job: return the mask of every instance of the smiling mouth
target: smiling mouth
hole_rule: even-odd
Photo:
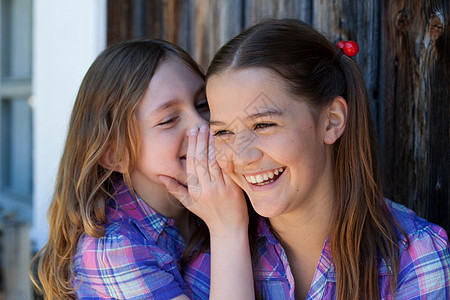
[[[277,169],[270,171],[258,174],[259,175],[244,175],[244,177],[248,183],[252,184],[253,185],[261,186],[269,184],[274,182],[279,178],[286,168],[287,167],[282,167]]]

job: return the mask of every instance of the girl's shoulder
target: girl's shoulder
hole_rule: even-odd
[[[183,293],[184,284],[180,273],[177,264],[179,254],[173,251],[163,243],[158,242],[145,233],[142,227],[137,226],[133,220],[122,214],[117,220],[111,221],[105,226],[105,234],[98,239],[85,234],[80,237],[73,260],[73,284],[78,287],[77,296],[82,298],[94,295],[104,295],[100,298],[119,298],[148,299],[153,297],[164,300],[169,292],[172,298]],[[160,298],[155,296],[160,294]]]
[[[77,275],[76,277],[87,282],[92,279],[92,272],[97,273],[94,277],[98,275],[97,272],[102,272],[114,275],[133,266],[133,269],[146,270],[149,272],[172,272],[171,269],[176,269],[176,263],[179,259],[179,254],[170,247],[152,238],[147,234],[133,222],[110,222],[105,227],[105,234],[99,238],[95,238],[88,235],[86,233],[81,236],[77,244],[77,248],[73,260],[73,269]]]
[[[103,225],[104,233],[100,238],[93,237],[85,233],[80,236],[77,245],[74,261],[76,266],[78,261],[81,265],[89,261],[93,262],[98,260],[107,261],[112,260],[120,263],[121,259],[128,260],[139,260],[154,261],[157,265],[164,264],[172,260],[176,253],[172,253],[166,249],[165,245],[170,243],[170,241],[165,242],[166,238],[166,234],[161,234],[167,225],[167,220],[156,213],[147,215],[146,216],[139,204],[135,201],[126,203],[120,200],[106,208],[107,223]]]
[[[103,260],[107,257],[118,257],[130,255],[135,256],[133,252],[139,252],[147,259],[155,256],[160,250],[153,239],[148,239],[136,225],[133,222],[127,221],[123,220],[108,222],[104,227],[105,231],[104,235],[99,238],[93,237],[85,233],[79,238],[75,255],[75,261],[80,260],[89,261],[95,258],[95,260],[99,259]]]
[[[443,228],[420,217],[412,210],[402,205],[385,198],[385,200],[387,207],[393,217],[398,223],[406,234],[412,247],[416,246],[428,241],[432,241],[437,248],[448,248],[448,237],[447,233]],[[405,236],[401,234],[401,240],[406,241]]]
[[[407,236],[401,235],[400,244],[400,260],[399,271],[397,280],[398,284],[396,294],[398,299],[426,298],[439,299],[444,299],[450,290],[450,256],[447,232],[441,227],[417,216],[412,210],[390,200],[386,200],[387,206],[392,215],[400,225]]]

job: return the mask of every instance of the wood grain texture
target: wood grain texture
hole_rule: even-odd
[[[287,0],[248,0],[243,2],[245,2],[245,6],[244,27],[248,27],[266,18],[295,18],[304,20],[309,18],[311,14],[311,0],[301,0],[297,1]]]
[[[385,1],[382,12],[383,20],[382,25],[384,34],[382,51],[383,65],[382,96],[384,100],[383,111],[383,152],[386,164],[386,173],[392,184],[393,191],[390,196],[413,209],[421,216],[435,222],[449,230],[450,223],[449,198],[449,119],[450,115],[449,106],[450,91],[448,81],[450,69],[449,45],[449,6],[443,1]]]
[[[212,58],[219,48],[243,29],[242,22],[242,3],[238,0],[232,0],[228,1],[224,0],[194,0],[193,33],[195,44],[192,54],[205,70]]]
[[[133,19],[132,2],[128,1],[118,0],[108,0],[107,5],[107,41],[108,45],[116,43],[123,40],[129,39],[133,37],[133,28],[132,23]]]

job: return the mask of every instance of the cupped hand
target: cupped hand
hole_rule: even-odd
[[[245,198],[242,190],[220,167],[216,160],[214,144],[214,137],[207,126],[201,126],[200,131],[196,128],[190,129],[189,136],[186,163],[188,178],[188,188],[178,183],[175,179],[165,176],[159,176],[160,180],[165,184],[169,192],[175,197],[188,209],[200,217],[207,224],[211,235],[226,235],[233,234],[238,231],[247,230],[248,222],[248,216]]]

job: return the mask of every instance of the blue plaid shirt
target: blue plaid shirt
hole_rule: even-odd
[[[387,206],[393,216],[405,230],[410,240],[410,247],[406,249],[402,248],[400,255],[400,267],[398,277],[398,285],[394,295],[397,300],[426,299],[440,300],[450,299],[450,257],[447,233],[440,227],[420,218],[412,211],[403,206],[387,200]],[[257,263],[254,269],[256,286],[264,299],[295,299],[295,293],[294,280],[286,254],[280,243],[271,232],[267,219],[259,218],[258,223],[258,238],[256,247]],[[324,245],[307,298],[308,300],[317,299],[337,299],[336,282],[336,275],[330,245],[327,239]],[[378,271],[381,300],[393,299],[389,284],[389,279],[386,265],[380,260]],[[189,280],[187,285],[192,285],[194,291],[206,297],[209,289],[209,282],[202,280]],[[204,253],[192,262],[198,269],[207,270],[210,262],[210,253]]]
[[[116,197],[117,205],[117,211],[114,201],[110,201],[106,214],[109,223],[105,226],[105,235],[99,239],[93,238],[86,234],[82,235],[78,241],[77,250],[73,262],[74,276],[72,282],[78,299],[170,299],[184,294],[193,299],[201,299],[192,293],[185,283],[178,264],[185,247],[185,242],[175,225],[174,220],[166,218],[156,212],[141,199],[135,201],[126,187],[122,185]],[[196,288],[196,268],[187,265],[185,275],[190,278],[190,287]]]

